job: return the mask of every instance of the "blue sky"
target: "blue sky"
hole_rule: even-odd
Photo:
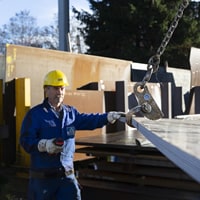
[[[36,18],[37,19],[37,23],[39,26],[43,26],[47,25],[47,26],[52,23],[54,18],[54,14],[58,12],[58,0],[0,0],[0,27],[4,24],[8,23],[10,18],[14,16],[15,16],[15,14],[23,10],[27,10],[30,11],[30,15]],[[70,4],[70,9],[73,6],[79,10],[83,9],[84,10],[89,10],[88,1],[86,0],[69,0]]]
[[[41,26],[49,25],[53,22],[54,18],[54,14],[58,12],[58,0],[0,0],[0,27],[4,24],[8,23],[10,18],[14,16],[15,16],[15,14],[23,10],[27,10],[30,11],[30,15],[36,18],[37,20],[38,25]],[[88,1],[86,0],[69,0],[70,4],[70,9],[73,6],[79,10],[83,9],[88,11],[89,9]],[[200,0],[192,0],[195,1],[200,1]]]

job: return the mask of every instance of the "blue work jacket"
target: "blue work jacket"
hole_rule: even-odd
[[[75,149],[75,130],[91,130],[102,127],[108,123],[107,117],[107,113],[100,114],[98,113],[92,113],[88,114],[84,113],[79,113],[74,107],[67,105],[62,104],[62,116],[58,116],[48,103],[48,99],[45,99],[42,104],[37,105],[28,111],[22,123],[20,139],[20,143],[26,152],[30,153],[31,158],[30,169],[38,171],[48,169],[58,168],[62,166],[67,169],[73,169],[73,161]],[[62,138],[64,141],[64,145],[63,152],[53,155],[49,154],[46,152],[39,152],[38,147],[38,142],[42,139],[50,139],[53,138]]]

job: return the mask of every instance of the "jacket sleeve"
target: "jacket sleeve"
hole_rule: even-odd
[[[76,130],[93,130],[97,128],[101,128],[106,125],[108,124],[107,115],[107,113],[79,113],[77,110],[76,113],[76,117],[75,124]]]
[[[37,134],[39,129],[38,125],[39,125],[37,116],[34,116],[33,112],[30,109],[26,115],[22,123],[21,130],[20,139],[20,143],[22,147],[23,147],[25,151],[29,153],[34,152],[38,152],[38,151],[37,145],[39,141],[39,137],[38,139]]]

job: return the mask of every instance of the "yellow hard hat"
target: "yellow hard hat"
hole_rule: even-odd
[[[43,86],[48,86],[46,85],[53,86],[68,86],[69,84],[65,75],[62,71],[58,70],[55,70],[51,71],[45,76]]]

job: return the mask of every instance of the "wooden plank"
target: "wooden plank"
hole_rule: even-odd
[[[167,157],[179,167],[188,174],[195,180],[200,183],[200,153],[199,155],[200,149],[200,125],[199,120],[191,120],[169,119],[161,119],[157,121],[153,121],[143,118],[132,118],[132,125],[139,131],[149,140]]]

